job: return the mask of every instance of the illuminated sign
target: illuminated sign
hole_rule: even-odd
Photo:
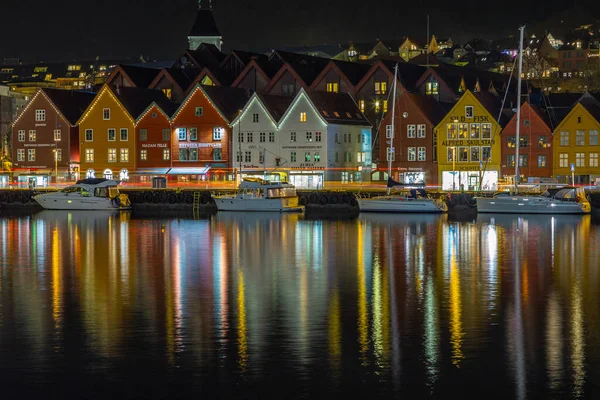
[[[164,148],[168,147],[167,144],[159,143],[142,143],[141,147],[144,148]]]
[[[222,143],[206,143],[186,142],[180,142],[179,144],[179,148],[208,148],[206,147],[218,148],[222,147]]]
[[[491,122],[489,118],[490,117],[483,115],[485,116],[475,116],[471,118],[467,118],[464,116],[452,116],[448,119],[447,123],[454,123],[455,121],[462,122]]]
[[[475,146],[490,146],[496,144],[495,140],[478,140],[470,139],[468,140],[452,140],[442,141],[442,146],[450,147],[459,146],[466,146],[470,145]]]

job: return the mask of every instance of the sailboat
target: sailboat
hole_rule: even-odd
[[[477,213],[500,213],[523,214],[586,214],[591,212],[591,206],[582,187],[568,186],[548,190],[540,195],[535,194],[531,195],[518,194],[519,164],[519,152],[521,115],[521,81],[523,46],[524,26],[519,28],[520,32],[517,95],[516,145],[515,150],[515,181],[514,194],[508,193],[501,193],[491,197],[475,197]]]
[[[386,195],[381,195],[370,197],[357,196],[357,201],[360,212],[410,213],[439,213],[446,212],[448,208],[443,196],[438,199],[433,198],[422,188],[403,188],[399,191],[391,192],[392,187],[403,186],[401,183],[395,181],[391,178],[392,164],[394,153],[393,139],[395,135],[394,130],[396,99],[396,86],[398,70],[398,66],[396,63],[394,70],[392,119],[391,123],[390,146],[387,150],[388,171],[387,190]]]

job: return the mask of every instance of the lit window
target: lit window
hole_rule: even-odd
[[[170,88],[163,88],[162,90],[165,95],[168,99],[172,99],[172,89]]]
[[[338,92],[339,88],[337,82],[329,82],[331,83],[327,83],[327,87],[326,88],[327,92],[339,93]]]
[[[388,102],[387,100],[383,100],[383,112],[386,113],[387,113],[388,109]]]
[[[187,133],[186,128],[179,128],[177,129],[178,135],[178,140],[183,141],[185,141],[187,138]]]
[[[589,167],[598,167],[598,153],[590,153],[589,156]]]
[[[163,160],[170,160],[170,149],[163,149]]]
[[[29,133],[29,141],[31,142],[35,142],[36,140],[36,130],[30,130]]]
[[[569,146],[569,132],[567,131],[565,132],[560,132],[560,146]]]
[[[363,100],[359,100],[359,107],[361,112],[364,112],[365,106],[365,101]]]
[[[117,149],[115,148],[109,148],[108,151],[108,162],[116,162],[117,160]]]
[[[559,167],[565,168],[568,167],[568,153],[560,153],[559,156]]]
[[[45,110],[43,109],[37,109],[35,112],[35,121],[45,121]]]
[[[94,149],[86,149],[85,152],[85,161],[88,162],[94,162]]]
[[[491,139],[491,131],[492,131],[491,127],[491,123],[482,123],[481,126],[481,139]]]
[[[305,152],[305,156],[304,161],[306,162],[310,162],[311,160],[311,156],[310,152]]]
[[[320,162],[320,154],[319,152],[315,152],[314,155],[314,162]]]
[[[576,167],[585,167],[585,154],[583,153],[576,153]]]
[[[300,122],[306,122],[306,114],[305,112],[301,112],[300,115]]]
[[[576,145],[579,146],[584,146],[585,144],[585,131],[576,131]]]
[[[129,149],[127,148],[121,148],[120,151],[120,161],[123,162],[128,162],[129,160]]]
[[[140,160],[145,161],[147,160],[147,155],[148,157],[147,150],[146,151],[145,149],[140,151]]]
[[[386,92],[387,86],[387,82],[383,81],[379,82],[376,82],[374,83],[375,87],[375,94],[385,94]]]
[[[380,101],[376,100],[378,101],[375,101],[375,112],[378,113],[380,112]]]

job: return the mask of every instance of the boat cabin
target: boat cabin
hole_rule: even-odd
[[[297,196],[295,186],[286,182],[272,182],[259,178],[244,178],[244,179],[238,188],[238,197],[249,198],[253,197],[256,198],[263,198],[267,199],[280,198],[295,197]]]

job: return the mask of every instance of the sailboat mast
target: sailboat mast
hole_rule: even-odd
[[[388,179],[392,178],[391,177],[392,165],[392,160],[395,154],[394,142],[395,132],[394,124],[395,122],[396,95],[396,88],[397,76],[398,64],[396,64],[394,68],[394,79],[393,83],[392,104],[392,111],[391,130],[390,147],[388,148],[388,152],[387,156],[388,160]],[[387,194],[389,194],[391,189],[387,184]]]
[[[519,28],[520,32],[519,53],[517,93],[517,117],[516,122],[515,165],[515,193],[519,192],[518,191],[518,181],[520,176],[519,171],[519,159],[520,137],[521,111],[521,85],[523,45],[523,41],[524,31],[525,26],[522,26]]]

